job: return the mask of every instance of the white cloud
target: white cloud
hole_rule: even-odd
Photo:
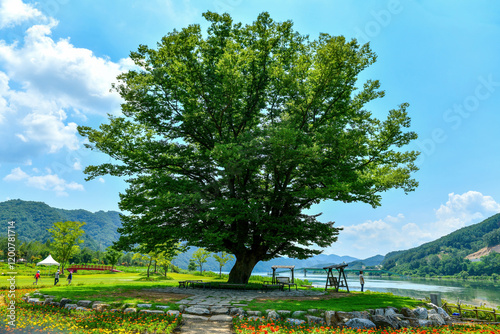
[[[41,12],[37,9],[28,4],[24,4],[21,0],[0,0],[0,29],[14,26],[31,19],[43,17],[42,16]]]
[[[84,189],[83,185],[80,184],[73,181],[72,182],[68,182],[57,175],[48,170],[46,175],[30,175],[25,172],[19,167],[12,170],[11,169],[11,173],[3,178],[4,181],[16,182],[23,181],[29,187],[30,187],[46,191],[54,191],[59,196],[68,196],[66,190],[72,190],[83,191]]]
[[[101,183],[105,183],[105,179],[104,179],[101,177],[97,180]]]
[[[448,201],[435,210],[436,220],[426,223],[407,222],[405,216],[400,213],[395,216],[389,215],[383,219],[375,220],[368,220],[362,223],[349,226],[340,226],[345,229],[340,232],[338,241],[324,251],[328,254],[349,255],[363,259],[378,254],[385,254],[392,251],[409,249],[439,238],[465,226],[477,223],[496,213],[500,212],[500,205],[490,196],[486,196],[476,191],[469,191],[460,195],[452,193],[448,194]]]
[[[119,113],[121,100],[118,94],[109,90],[119,73],[132,67],[130,58],[114,62],[107,58],[95,56],[91,50],[76,47],[67,39],[54,40],[50,36],[54,27],[59,23],[55,20],[44,16],[30,5],[25,5],[18,1],[0,1],[4,9],[10,15],[4,22],[21,22],[21,18],[37,20],[39,24],[33,25],[27,29],[22,43],[15,42],[10,44],[0,38],[0,155],[3,161],[7,161],[20,163],[28,158],[35,157],[48,152],[54,153],[64,149],[71,151],[79,149],[81,138],[77,136],[76,122],[88,121],[88,115],[105,116],[109,113]]]
[[[500,212],[500,204],[495,201],[491,196],[486,196],[479,192],[475,191],[469,191],[461,195],[452,193],[448,194],[448,201],[440,206],[436,211],[436,216],[439,220],[434,225],[434,227],[439,236],[445,235],[453,231],[486,218],[496,213]]]

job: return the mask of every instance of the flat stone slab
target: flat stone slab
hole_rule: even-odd
[[[208,321],[208,319],[210,318],[201,316],[190,314],[183,314],[182,317],[184,319],[195,320]]]
[[[140,308],[151,308],[152,304],[137,304],[137,307]]]
[[[171,306],[161,305],[157,305],[156,308],[166,310],[164,309],[169,309],[170,307]]]
[[[215,315],[209,318],[209,321],[229,322],[231,322],[233,318],[231,316],[223,314],[218,314],[220,315]]]
[[[205,308],[197,307],[190,307],[185,310],[186,313],[198,315],[209,315],[211,314],[209,310]]]
[[[93,302],[89,300],[81,300],[76,303],[78,306],[85,307],[91,307],[91,306]]]

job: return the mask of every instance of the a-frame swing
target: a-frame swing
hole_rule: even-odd
[[[339,265],[334,265],[322,268],[327,272],[327,278],[325,287],[325,291],[327,290],[329,286],[335,287],[334,288],[337,293],[340,287],[344,287],[348,290],[346,291],[349,292],[349,290],[346,277],[345,275],[344,268],[348,266],[348,264],[337,264]],[[334,276],[333,269],[337,270],[338,272],[338,278]]]

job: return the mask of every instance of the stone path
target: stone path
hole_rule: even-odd
[[[232,317],[227,314],[230,308],[244,307],[252,300],[261,297],[277,297],[282,298],[304,296],[313,296],[324,295],[323,291],[302,290],[282,291],[238,290],[210,289],[191,289],[169,287],[163,288],[148,289],[149,291],[169,293],[190,294],[193,295],[177,302],[177,304],[182,305],[183,319],[183,323],[178,332],[184,334],[198,334],[213,333],[228,334],[233,333],[231,323]],[[205,309],[209,314],[203,313]]]

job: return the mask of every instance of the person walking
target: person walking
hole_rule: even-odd
[[[364,287],[364,283],[365,283],[363,275],[363,271],[360,271],[359,277],[360,281],[361,288],[361,292],[363,292]]]
[[[55,274],[55,281],[54,285],[56,285],[59,281],[59,275],[60,273],[58,269],[57,272]]]
[[[40,271],[37,271],[37,272],[34,277],[35,277],[35,280],[37,281],[33,282],[33,285],[37,285],[38,284],[38,280],[40,277]]]
[[[67,278],[68,284],[69,285],[70,285],[72,280],[72,273],[70,270]]]

